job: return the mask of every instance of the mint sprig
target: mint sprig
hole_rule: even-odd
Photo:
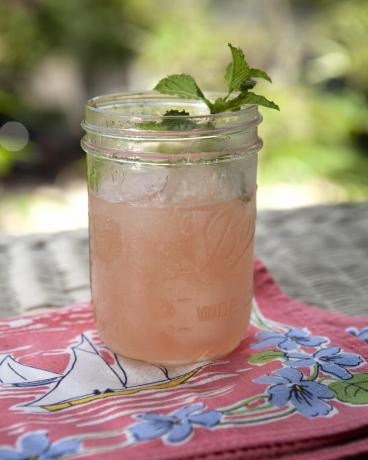
[[[172,109],[165,112],[164,117],[159,122],[155,121],[140,122],[137,127],[144,130],[153,131],[159,130],[160,131],[184,131],[192,129],[196,127],[196,122],[189,119],[182,118],[178,119],[177,117],[183,117],[191,115],[184,110],[176,110]]]
[[[255,78],[260,78],[270,82],[272,81],[268,74],[262,70],[250,67],[246,60],[242,50],[233,46],[229,43],[228,45],[230,49],[232,57],[232,62],[226,67],[224,77],[227,84],[228,91],[226,96],[217,98],[214,102],[209,101],[192,76],[184,74],[178,74],[170,75],[160,80],[153,89],[161,93],[178,96],[184,98],[202,100],[208,107],[211,114],[214,114],[229,111],[236,111],[246,104],[255,104],[273,109],[280,110],[277,104],[263,96],[250,91],[256,84]],[[235,92],[237,93],[233,98],[229,97]]]

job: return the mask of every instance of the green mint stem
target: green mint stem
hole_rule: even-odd
[[[211,114],[213,109],[213,104],[208,99],[204,97],[203,100],[206,104],[210,110]]]
[[[227,92],[229,93],[224,97],[224,102],[226,102],[232,93],[232,91]]]

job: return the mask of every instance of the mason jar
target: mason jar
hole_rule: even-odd
[[[262,145],[256,131],[261,119],[257,105],[247,105],[238,111],[209,115],[207,107],[202,102],[148,92],[144,93],[99,96],[87,102],[83,127],[86,132],[81,144],[87,155],[89,206],[90,266],[93,305],[95,310],[97,328],[101,337],[110,349],[123,356],[157,364],[174,365],[222,357],[236,348],[245,336],[250,316],[253,280],[252,261],[256,214],[256,185],[257,153]],[[177,110],[169,116],[165,116],[166,110]]]

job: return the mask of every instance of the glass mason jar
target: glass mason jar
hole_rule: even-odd
[[[158,364],[173,365],[222,357],[236,348],[245,335],[250,316],[253,280],[252,260],[256,213],[256,183],[257,153],[262,145],[256,131],[261,119],[256,105],[248,105],[238,111],[210,115],[202,102],[148,92],[136,94],[120,94],[96,97],[87,102],[83,127],[86,132],[81,144],[87,154],[89,202],[90,255],[92,296],[98,330],[105,343],[114,351],[124,356]],[[162,116],[168,109],[185,110],[192,115]]]

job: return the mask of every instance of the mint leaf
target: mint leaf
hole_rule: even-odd
[[[249,104],[254,104],[278,110],[280,110],[279,106],[275,103],[267,99],[266,97],[247,91],[247,92],[242,93],[234,99],[230,101],[228,106],[226,110],[235,110],[239,109],[242,105]]]
[[[243,93],[244,92],[250,89],[253,89],[256,84],[256,81],[252,79],[248,79],[243,82],[240,89]]]
[[[254,78],[260,78],[266,80],[271,83],[272,83],[272,79],[270,77],[266,72],[259,69],[253,68],[251,68],[250,71],[250,76]]]
[[[230,63],[226,66],[225,71],[224,78],[227,83],[228,83],[228,88],[230,85],[232,70],[232,63]]]
[[[135,125],[134,126],[139,129],[144,130],[151,131],[163,129],[159,126],[161,126],[161,123],[154,121],[146,121],[148,122],[143,122],[135,123]]]
[[[195,81],[190,75],[182,74],[174,74],[160,80],[154,88],[154,90],[164,94],[174,95],[179,96],[184,98],[195,99],[200,99],[204,100],[205,96]]]
[[[245,91],[247,92],[241,92],[239,95],[232,99],[227,101],[217,99],[213,107],[212,113],[220,113],[226,111],[235,111],[239,110],[243,105],[250,104],[254,104],[259,105],[278,110],[280,110],[278,105],[263,96],[251,92]]]
[[[224,110],[231,111],[239,110],[241,106],[247,104],[249,98],[249,94],[250,93],[246,92],[245,93],[241,93],[237,96],[231,100],[227,101],[226,106]]]
[[[212,104],[211,112],[212,114],[219,113],[223,112],[227,110],[227,102],[221,97],[220,97],[215,100],[214,104]]]
[[[254,104],[266,107],[275,109],[279,111],[280,109],[278,105],[272,101],[269,100],[265,97],[261,95],[258,95],[254,93],[248,91],[246,101],[242,103],[245,104]]]
[[[189,112],[185,111],[184,109],[181,111],[173,109],[172,109],[165,112],[164,116],[188,116],[190,115]]]
[[[228,45],[231,51],[232,55],[232,62],[227,67],[225,71],[225,79],[228,84],[229,93],[233,91],[239,91],[242,83],[250,77],[250,69],[245,59],[243,51],[239,48],[235,48],[229,43]]]
[[[183,131],[193,129],[197,126],[196,122],[190,119],[180,118],[175,117],[183,117],[191,115],[184,110],[180,111],[176,110],[168,110],[164,115],[164,117],[174,117],[172,118],[164,118],[161,124],[161,129],[171,131]]]

